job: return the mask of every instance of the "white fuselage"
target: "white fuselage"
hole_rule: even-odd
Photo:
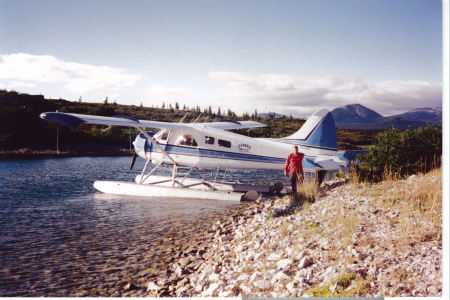
[[[255,169],[283,169],[288,155],[293,152],[293,145],[285,142],[281,139],[253,138],[218,129],[203,126],[199,124],[189,129],[182,129],[162,130],[153,136],[163,150],[180,166],[186,167],[209,168],[229,168],[236,169],[240,168]],[[137,136],[134,144],[136,152],[139,156],[146,159],[151,158],[153,164],[162,163],[173,164],[171,160],[156,147],[149,142],[145,143],[145,138],[142,134]],[[303,169],[315,169],[314,160],[317,156],[325,156],[335,157],[337,151],[302,145],[298,145],[299,151],[305,155],[303,162]]]

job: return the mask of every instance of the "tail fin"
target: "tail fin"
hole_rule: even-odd
[[[330,150],[337,150],[338,148],[336,130],[334,120],[330,112],[325,109],[317,111],[311,115],[299,130],[293,134],[280,140],[291,144],[306,145],[318,148],[322,148]]]

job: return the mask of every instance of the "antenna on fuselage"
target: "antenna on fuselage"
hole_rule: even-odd
[[[190,112],[186,112],[185,114],[179,122],[180,125],[182,122],[189,113]]]
[[[200,113],[198,117],[194,120],[193,124],[195,124],[197,120],[201,117],[202,113]]]

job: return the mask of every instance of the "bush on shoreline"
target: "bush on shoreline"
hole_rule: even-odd
[[[442,124],[431,125],[424,128],[403,130],[392,128],[377,135],[373,146],[368,149],[368,152],[358,158],[358,162],[354,165],[353,174],[358,181],[367,181],[376,182],[390,178],[402,178],[406,176],[420,172],[427,172],[440,166],[441,162],[442,148]]]

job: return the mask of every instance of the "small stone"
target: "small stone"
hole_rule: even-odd
[[[247,286],[244,284],[240,284],[239,286],[240,290],[244,292],[246,295],[250,295],[251,293],[251,288]]]
[[[328,267],[330,268],[326,269],[322,276],[324,284],[325,283],[330,282],[334,275],[335,269],[334,267]]]
[[[336,291],[338,287],[342,287],[344,285],[339,281],[335,283],[330,289],[331,292],[336,292]]]
[[[254,259],[255,255],[253,252],[249,252],[245,258],[246,261],[252,261]]]
[[[309,255],[309,251],[305,249],[306,250],[301,251],[297,256],[298,261],[299,260],[303,258],[304,258],[304,257]]]
[[[276,284],[275,283],[275,282],[280,281],[285,281],[290,279],[290,277],[283,272],[279,272],[273,276],[271,280],[272,285]]]
[[[212,296],[212,295],[216,289],[217,289],[219,285],[216,283],[212,283],[214,284],[210,284],[210,286],[205,291],[201,293],[201,296],[204,297]]]
[[[223,235],[219,237],[219,242],[222,243],[228,242],[234,239],[233,238],[233,237],[225,235]]]
[[[400,296],[400,293],[404,291],[405,289],[406,288],[402,285],[399,285],[395,290],[395,292],[394,290],[395,295]]]
[[[232,296],[233,293],[230,291],[220,291],[218,295],[220,297],[228,297]]]
[[[273,253],[268,256],[270,257],[267,257],[267,260],[272,261],[277,261],[282,257],[278,254]]]
[[[284,259],[279,261],[278,260],[277,265],[278,269],[284,269],[289,266],[292,262],[292,260],[290,259]]]
[[[240,275],[237,279],[239,281],[247,281],[249,279],[249,275],[244,273]]]
[[[190,259],[189,257],[184,257],[178,260],[178,264],[182,267],[183,267],[189,264],[191,260]]]
[[[435,297],[440,295],[438,295],[438,291],[437,287],[433,286],[429,286],[427,289],[427,293],[428,292],[430,297]]]
[[[138,288],[135,284],[131,283],[129,283],[124,286],[124,290],[136,290]]]
[[[358,256],[358,259],[362,261],[364,261],[369,255],[364,253],[360,253]]]
[[[147,291],[157,291],[161,289],[160,287],[153,282],[149,282],[148,284]]]
[[[178,276],[182,275],[183,274],[183,270],[178,264],[175,268],[175,269],[174,273]]]
[[[263,280],[258,280],[254,282],[253,281],[253,285],[258,288],[262,290],[265,289],[266,285],[265,281]]]
[[[306,268],[310,266],[314,263],[313,260],[308,257],[304,257],[300,262],[298,266],[301,269]]]
[[[263,253],[258,253],[254,258],[253,260],[256,261],[260,261],[266,258],[266,254],[262,252]]]
[[[215,273],[212,273],[208,278],[209,281],[211,282],[218,281],[219,279],[219,274]]]
[[[296,296],[295,283],[293,280],[292,282],[290,282],[286,285],[286,289],[288,290],[290,294],[289,296],[294,297]]]
[[[200,292],[203,291],[204,285],[202,284],[197,284],[194,289],[195,289],[196,292]]]

